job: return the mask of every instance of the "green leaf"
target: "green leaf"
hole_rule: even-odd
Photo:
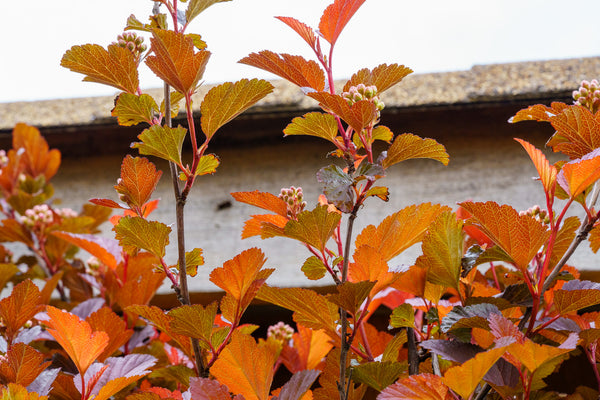
[[[277,288],[264,285],[259,291],[256,298],[260,300],[267,301],[275,305],[294,311],[293,319],[297,323],[309,328],[317,330],[322,329],[332,338],[336,340],[339,339],[337,331],[337,320],[339,319],[338,306],[329,301],[323,296],[309,289],[295,288]]]
[[[212,154],[204,155],[200,158],[195,174],[197,176],[211,174],[215,173],[217,168],[220,164],[220,160],[216,155]]]
[[[141,154],[155,156],[181,165],[181,153],[182,147],[187,131],[186,129],[180,126],[175,128],[159,125],[154,125],[149,128],[144,130],[138,137],[142,142],[133,143],[132,148],[137,148]]]
[[[185,305],[175,308],[168,312],[169,316],[173,317],[169,324],[172,331],[176,333],[194,338],[199,339],[205,350],[209,348],[213,326],[218,309],[218,302],[213,302],[204,308],[201,304]]]
[[[304,211],[298,215],[298,220],[289,220],[284,229],[284,232],[286,236],[300,241],[314,247],[320,251],[323,251],[327,242],[336,229],[341,218],[340,214],[336,212],[329,212],[326,206],[317,206],[313,211]]]
[[[330,166],[322,168],[317,172],[317,180],[323,184],[323,192],[329,201],[333,203],[340,210],[347,213],[351,212],[354,205],[354,192],[353,188],[354,180],[337,165],[330,165]]]
[[[137,68],[137,63],[132,52],[115,44],[108,45],[108,51],[99,45],[91,44],[87,44],[80,46],[74,46],[63,55],[60,65],[74,72],[80,73],[86,75],[83,81],[95,82],[111,86],[128,93],[135,94],[138,88],[139,84]]]
[[[424,139],[409,133],[405,133],[396,137],[393,143],[387,152],[387,156],[383,161],[384,168],[409,159],[422,158],[426,158],[439,161],[446,166],[450,160],[444,146],[433,139],[428,138]]]
[[[311,280],[318,280],[324,277],[327,273],[327,269],[325,265],[322,260],[315,256],[310,256],[304,263],[301,269],[307,278]]]
[[[193,42],[195,47],[199,50],[203,50],[207,48],[207,43],[202,40],[201,35],[198,34],[188,33],[187,36],[192,39]],[[229,0],[222,0],[225,1],[231,1]]]
[[[395,328],[406,327],[414,328],[414,309],[410,304],[404,303],[394,309],[390,317],[390,323],[391,327]]]
[[[363,383],[380,392],[387,387],[395,382],[401,374],[405,373],[407,369],[407,363],[395,362],[371,362],[353,367],[352,380],[358,383]]]
[[[204,259],[202,255],[202,249],[196,248],[191,251],[186,253],[186,271],[189,276],[195,277],[197,273],[197,267],[204,264]]]
[[[191,21],[207,8],[214,4],[222,2],[230,1],[232,0],[190,0],[185,14],[187,23]]]
[[[252,79],[253,80],[243,79],[235,83],[227,82],[211,89],[204,98],[201,105],[201,127],[208,140],[212,137],[218,129],[230,121],[264,97],[272,91],[274,87],[266,80]]]
[[[137,30],[141,31],[150,32],[150,26],[146,24],[144,24],[140,21],[139,21],[133,14],[128,17],[125,30]]]
[[[121,93],[116,100],[115,108],[112,110],[111,115],[117,117],[119,125],[126,126],[130,126],[145,122],[151,125],[155,114],[158,109],[158,106],[152,97],[146,94],[138,95],[127,93]]]
[[[375,196],[386,202],[389,200],[389,191],[387,187],[377,186],[373,186],[366,192],[365,192],[364,196],[367,197]]]
[[[127,253],[135,253],[139,248],[147,251],[159,258],[165,257],[165,248],[169,243],[169,235],[172,229],[165,224],[155,221],[148,221],[140,217],[125,216],[119,219],[119,223],[112,228],[116,233],[116,238]]]
[[[417,265],[427,268],[427,281],[436,284],[454,288],[458,290],[462,261],[464,237],[463,226],[463,222],[457,219],[456,215],[452,212],[447,211],[439,215],[435,221],[430,225],[429,230],[423,240],[422,245],[423,255],[417,259]]]
[[[375,282],[365,281],[361,282],[345,282],[336,287],[338,294],[332,294],[327,297],[328,300],[349,312],[356,317],[362,304],[369,294],[371,290],[375,285]]]
[[[319,112],[311,112],[299,117],[294,118],[290,124],[283,131],[285,136],[294,135],[306,135],[319,137],[327,140],[335,144],[338,144],[336,139],[338,132],[338,126],[337,121],[333,115]]]

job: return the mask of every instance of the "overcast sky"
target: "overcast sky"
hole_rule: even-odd
[[[334,55],[334,74],[336,78],[346,78],[362,67],[373,67],[381,63],[399,63],[410,67],[417,73],[469,69],[472,65],[509,62],[596,56],[600,55],[599,0],[439,0],[418,1],[400,0],[367,0],[348,25],[338,41]],[[59,66],[61,57],[72,45],[90,43],[106,46],[121,32],[129,15],[133,14],[142,21],[146,21],[153,4],[150,0],[31,0],[10,2],[2,8],[3,21],[0,25],[0,102],[111,95],[117,91],[107,86],[81,81],[82,77]],[[213,53],[205,74],[205,82],[212,83],[257,77],[271,79],[273,75],[236,62],[251,52],[267,49],[312,57],[309,47],[292,31],[273,16],[292,16],[316,28],[323,9],[334,0],[234,0],[212,6],[196,19],[187,32],[200,33]],[[162,84],[145,68],[140,77],[142,88],[158,87]]]

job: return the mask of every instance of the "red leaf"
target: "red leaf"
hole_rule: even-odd
[[[555,166],[551,165],[542,152],[526,141],[516,138],[515,140],[519,142],[526,150],[534,164],[536,168],[545,191],[549,198],[553,198],[555,189],[557,171]]]
[[[73,244],[88,252],[99,259],[104,264],[110,268],[115,269],[119,263],[123,262],[122,249],[119,245],[117,240],[89,234],[79,234],[57,231],[51,233],[51,234]]]
[[[202,76],[211,53],[205,50],[194,53],[195,46],[192,38],[180,32],[175,32],[170,30],[154,29],[151,40],[151,50],[155,55],[146,57],[146,63],[151,70],[160,78],[166,82],[179,92],[184,94],[195,91],[197,85]]]
[[[319,25],[319,30],[322,35],[333,47],[345,26],[365,0],[335,0],[333,4],[329,5],[325,10],[321,18]]]
[[[190,386],[189,390],[191,395],[194,400],[231,400],[229,389],[218,381],[213,379],[193,377],[190,380]]]
[[[92,203],[101,206],[110,208],[123,209],[125,208],[113,200],[107,199],[94,198],[89,200]]]
[[[266,50],[256,53],[252,53],[239,61],[240,63],[256,67],[272,73],[302,88],[310,88],[316,91],[322,91],[325,87],[325,76],[323,71],[315,61],[311,60],[307,60],[302,57],[288,54],[279,54]]]
[[[35,284],[28,279],[15,286],[9,296],[0,301],[0,315],[6,328],[5,336],[10,344],[17,333],[26,322],[34,317],[36,313],[42,310],[43,306],[41,303],[40,292]]]
[[[290,27],[300,35],[309,45],[314,51],[316,42],[316,36],[313,29],[305,24],[291,17],[284,17],[278,16],[280,17],[274,17],[283,22]]]
[[[23,343],[14,343],[8,350],[2,361],[0,361],[0,374],[5,382],[12,382],[26,387],[34,381],[51,363],[50,361],[44,362],[45,356],[41,353],[29,346]]]
[[[107,333],[100,331],[92,332],[91,326],[85,321],[80,320],[77,316],[51,306],[47,306],[47,312],[50,319],[46,323],[48,327],[47,330],[64,349],[75,364],[80,374],[84,375],[89,366],[100,356],[106,347],[109,341],[109,337]]]

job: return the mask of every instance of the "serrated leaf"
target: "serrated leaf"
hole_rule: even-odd
[[[202,255],[202,249],[196,248],[191,251],[186,253],[186,273],[191,276],[195,277],[197,273],[197,267],[204,264],[204,258]]]
[[[395,400],[399,399],[410,400],[447,400],[453,398],[449,392],[449,388],[444,383],[441,377],[431,374],[426,374],[413,375],[402,379],[384,389],[376,400]]]
[[[108,334],[109,340],[104,350],[97,358],[101,362],[118,351],[120,347],[127,343],[134,332],[133,329],[128,329],[126,321],[121,318],[108,307],[105,306],[94,312],[86,318],[86,322],[88,322],[93,331],[102,331]]]
[[[589,153],[600,146],[600,123],[597,118],[600,118],[600,114],[593,115],[587,108],[577,105],[573,105],[565,108],[559,113],[549,118],[550,122],[556,131],[547,144],[555,151],[559,151],[567,155],[572,159],[580,158]]]
[[[69,69],[74,72],[80,73],[86,75],[83,81],[95,82],[111,86],[128,93],[135,94],[138,88],[139,84],[137,68],[137,63],[132,52],[115,44],[109,45],[107,49],[95,44],[86,44],[79,46],[74,46],[64,54],[61,60],[61,66]]]
[[[243,79],[233,83],[227,82],[211,89],[204,98],[201,105],[201,124],[202,130],[209,140],[220,127],[224,125],[253,105],[272,91],[274,87],[267,80],[251,79],[253,80]]]
[[[576,231],[580,225],[579,217],[572,216],[565,219],[556,236],[552,252],[549,268],[553,268],[561,259],[568,249],[576,235]]]
[[[362,100],[355,103],[351,106],[348,103],[341,95],[332,94],[328,92],[321,91],[306,94],[310,97],[318,101],[323,109],[338,116],[351,126],[355,132],[360,132],[365,128],[373,123],[377,118],[378,112],[375,104],[367,100]]]
[[[97,257],[100,262],[112,269],[114,269],[123,261],[122,250],[117,240],[109,238],[88,234],[81,234],[57,231],[51,233],[53,235],[67,241]]]
[[[343,91],[347,92],[352,86],[356,86],[362,83],[366,86],[370,86],[373,85],[377,87],[377,93],[380,94],[401,81],[406,76],[413,72],[412,69],[408,68],[403,65],[393,64],[389,65],[385,64],[381,64],[372,70],[366,69],[362,69],[352,75],[351,79],[344,85]]]
[[[182,33],[169,30],[157,29],[152,29],[153,36],[150,40],[151,44],[151,50],[154,55],[146,57],[146,63],[151,70],[160,78],[179,92],[185,94],[194,91],[204,73],[205,68],[211,53],[205,50],[194,52],[195,47],[193,39]]]
[[[522,121],[532,120],[537,121],[549,121],[551,117],[555,116],[559,114],[569,106],[565,103],[559,102],[553,102],[550,107],[540,104],[534,105],[527,108],[519,111],[512,117],[509,120],[510,123],[514,123]]]
[[[339,36],[346,25],[352,17],[364,2],[366,0],[336,0],[325,9],[319,23],[319,30],[321,35],[333,46],[334,46]]]
[[[160,125],[154,125],[149,128],[144,130],[138,137],[141,141],[132,144],[131,148],[137,148],[140,154],[155,156],[166,160],[175,162],[177,164],[181,164],[181,154],[183,143],[188,130],[180,126],[176,128]]]
[[[336,286],[338,293],[332,294],[327,297],[328,301],[332,302],[350,313],[356,318],[364,301],[373,287],[374,287],[376,282],[364,281],[360,282],[346,282]]]
[[[204,155],[199,159],[197,167],[195,173],[196,176],[200,176],[210,174],[214,174],[217,168],[220,164],[220,160],[216,155],[212,154],[207,154],[209,155]]]
[[[9,296],[0,301],[0,316],[5,327],[4,336],[8,339],[9,345],[14,337],[27,321],[33,318],[43,307],[41,303],[40,291],[34,283],[28,279],[14,286]]]
[[[459,205],[467,210],[483,232],[497,244],[504,252],[510,256],[519,269],[525,270],[529,263],[538,252],[541,246],[548,240],[550,233],[545,225],[528,215],[521,215],[511,207],[507,205],[501,206],[494,202],[478,203],[466,202]]]
[[[355,282],[367,281],[376,282],[369,295],[373,298],[378,292],[393,284],[399,278],[399,274],[394,273],[389,271],[388,263],[382,256],[378,250],[373,247],[366,245],[361,245],[354,253],[353,258],[354,262],[350,263],[348,271],[348,276],[350,281]]]
[[[37,393],[33,392],[29,392],[27,388],[15,383],[8,383],[6,386],[2,385],[0,392],[0,399],[5,400],[47,400],[49,396],[41,396]]]
[[[217,3],[229,1],[232,0],[190,0],[187,8],[185,14],[186,18],[186,22],[189,23],[202,12],[209,7]]]
[[[190,377],[190,386],[189,391],[193,400],[231,400],[231,396],[228,387],[213,379],[196,377]]]
[[[134,157],[127,155],[122,161],[120,179],[114,187],[117,192],[122,195],[122,200],[128,204],[132,208],[141,208],[150,198],[163,172],[157,170],[154,164],[147,159],[142,157]]]
[[[284,232],[284,228],[290,218],[279,215],[267,214],[261,215],[252,215],[250,219],[245,222],[241,237],[244,239],[254,236],[259,236],[263,239],[265,239],[277,236],[285,236]]]
[[[321,259],[315,256],[310,256],[304,263],[301,269],[304,274],[308,279],[313,280],[318,280],[324,277],[327,273],[327,269],[325,265]]]
[[[404,303],[394,309],[390,317],[390,326],[395,328],[406,327],[414,328],[414,310],[412,306],[408,303]]]
[[[423,239],[422,246],[423,255],[418,258],[416,264],[427,269],[427,281],[435,284],[453,288],[458,290],[461,271],[464,239],[463,222],[457,219],[456,215],[452,212],[446,211],[439,215],[437,219],[430,225],[428,232]]]
[[[387,152],[387,156],[383,161],[383,167],[387,168],[395,164],[409,159],[422,158],[426,158],[436,160],[448,166],[449,158],[444,146],[433,139],[428,138],[424,139],[409,133],[405,133],[397,136]]]
[[[116,276],[125,276],[128,278],[121,284],[116,284],[112,291],[116,303],[122,308],[126,307],[133,304],[148,304],[160,286],[165,276],[164,272],[156,270],[156,265],[158,261],[154,255],[147,253],[140,253],[133,257],[130,256],[126,269],[123,263],[117,267]]]
[[[321,372],[317,370],[305,370],[294,373],[292,376],[281,389],[280,393],[277,397],[273,397],[273,400],[299,400],[303,398],[303,396],[310,388]]]
[[[451,208],[437,204],[423,203],[422,204],[409,206],[387,217],[376,227],[372,225],[367,226],[356,238],[355,247],[359,248],[364,245],[368,245],[376,249],[384,260],[388,261],[413,245],[421,241],[430,224],[435,220],[440,213]]]
[[[557,181],[562,188],[569,194],[570,198],[574,199],[582,193],[590,186],[600,178],[600,149],[596,149],[580,158],[574,160],[563,165],[557,177]]]
[[[560,314],[562,315],[588,307],[598,304],[600,304],[600,284],[594,282],[586,281],[573,280],[564,284],[562,288],[554,291],[554,304]]]
[[[316,330],[322,329],[332,338],[336,340],[339,338],[337,333],[336,322],[339,318],[338,307],[334,304],[330,302],[323,296],[311,290],[298,288],[277,288],[264,285],[260,289],[256,298],[260,300],[267,301],[275,305],[294,311],[294,322]]]
[[[165,257],[165,248],[169,243],[169,235],[172,229],[165,224],[155,221],[149,221],[139,217],[135,217],[125,216],[120,219],[117,225],[112,228],[116,234],[116,238],[125,251],[131,254],[135,253],[139,249],[145,250],[159,258]]]
[[[495,305],[487,303],[483,303],[465,307],[456,306],[444,317],[440,326],[442,333],[461,328],[468,328],[479,327],[485,329],[489,329],[488,318],[491,314],[500,314],[499,309]]]
[[[262,341],[257,344],[251,336],[242,334],[234,331],[231,341],[221,353],[217,360],[210,369],[210,373],[220,382],[226,385],[233,393],[243,395],[246,400],[268,400],[270,388],[274,373],[273,367],[278,357],[280,350],[280,343],[270,340]]]
[[[236,201],[248,204],[270,211],[287,218],[287,206],[284,200],[268,192],[261,192],[257,190],[251,192],[235,192],[230,194],[233,196]]]
[[[338,126],[337,121],[333,115],[319,112],[311,112],[299,117],[294,118],[290,124],[283,131],[285,136],[294,135],[306,135],[318,137],[325,139],[337,145]]]
[[[554,195],[556,182],[557,170],[555,166],[551,165],[543,153],[533,145],[521,139],[515,138],[515,140],[521,144],[527,152],[535,166],[545,191],[551,199]]]
[[[263,50],[258,53],[252,53],[238,62],[240,63],[256,67],[272,73],[302,88],[310,88],[316,91],[322,91],[325,87],[325,75],[318,63],[312,60],[307,60],[302,57],[288,54],[278,54],[267,50]]]
[[[46,140],[42,136],[37,128],[21,123],[17,123],[12,132],[12,142],[14,150],[25,149],[19,156],[19,161],[26,172],[35,178],[42,174],[47,183],[57,172],[61,162],[61,155],[58,149],[54,149],[50,150]]]
[[[137,95],[128,93],[121,93],[116,99],[114,108],[111,112],[111,116],[116,117],[120,126],[130,126],[145,122],[151,125],[155,114],[158,110],[158,106],[152,97],[146,94]]]
[[[341,218],[340,214],[336,212],[329,212],[327,206],[317,206],[313,211],[304,211],[297,216],[297,220],[290,220],[286,225],[284,231],[286,236],[298,240],[311,246],[321,251],[323,251],[327,242],[336,229]]]
[[[214,321],[218,310],[218,302],[214,302],[204,307],[200,304],[188,305],[184,305],[173,309],[169,311],[168,315],[174,318],[168,323],[172,331],[182,335],[187,336],[201,340],[205,344],[210,344]]]
[[[398,362],[370,362],[353,367],[352,380],[359,383],[363,383],[380,392],[395,382],[398,378],[406,369],[406,364]]]
[[[122,205],[118,203],[113,200],[109,199],[94,198],[89,200],[92,203],[97,206],[99,206],[109,208],[122,209],[126,209]]]
[[[49,318],[46,322],[47,327],[47,332],[54,337],[57,342],[62,346],[76,366],[80,374],[84,374],[88,368],[98,357],[105,349],[109,341],[109,337],[107,333],[100,331],[92,332],[91,326],[85,321],[80,320],[77,316],[50,306],[46,308]]]
[[[347,213],[351,212],[354,205],[354,188],[353,190],[354,181],[351,176],[346,173],[337,165],[329,165],[331,166],[321,168],[317,173],[317,180],[323,185],[322,189],[328,201],[332,202],[335,206],[343,212]]]
[[[51,363],[50,361],[44,362],[46,356],[24,343],[15,343],[9,348],[0,364],[0,374],[4,382],[12,382],[26,387],[32,383]]]
[[[557,357],[565,355],[573,350],[572,348],[563,348],[540,344],[535,343],[530,340],[526,340],[523,342],[517,342],[510,345],[507,350],[518,362],[525,366],[529,371],[533,373],[544,364]]]
[[[303,23],[291,17],[283,17],[279,16],[274,18],[276,18],[283,22],[290,27],[304,39],[309,45],[313,49],[315,49],[316,41],[316,36],[314,30],[310,27]]]
[[[467,361],[461,365],[450,368],[444,375],[443,381],[447,385],[454,391],[465,398],[468,398],[479,384],[487,372],[506,351],[506,348],[500,347],[489,350],[485,352],[478,353],[475,357]]]

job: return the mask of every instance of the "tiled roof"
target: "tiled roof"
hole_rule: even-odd
[[[429,106],[473,103],[491,101],[501,101],[519,98],[534,98],[551,97],[559,93],[567,93],[577,88],[582,79],[600,78],[600,57],[500,64],[476,66],[467,71],[420,74],[411,74],[400,84],[388,90],[382,97],[387,107]],[[64,99],[29,102],[0,103],[0,129],[9,129],[18,122],[24,122],[41,127],[52,126],[86,125],[106,121],[114,104],[114,98],[110,96],[99,97]],[[257,104],[254,110],[258,112],[268,112],[279,109],[309,109],[317,106],[313,100],[304,96],[301,90],[292,84],[279,80],[273,82],[276,91]],[[212,86],[206,86],[196,95],[195,110],[199,108],[200,100]],[[147,92],[158,100],[162,98],[162,89],[152,89]]]

